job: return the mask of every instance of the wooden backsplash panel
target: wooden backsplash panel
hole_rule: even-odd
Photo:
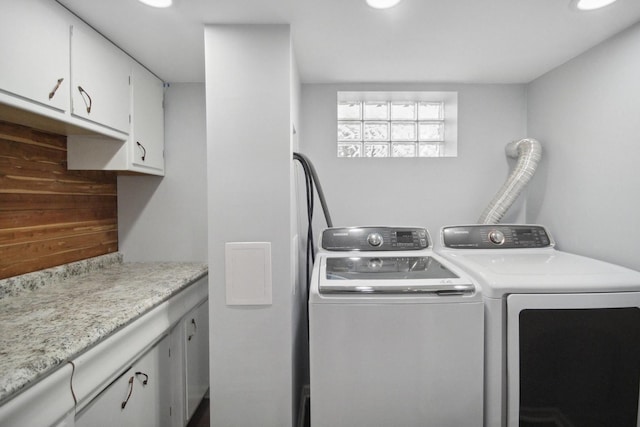
[[[99,171],[68,171],[66,167],[66,137],[43,132],[10,123],[0,122],[0,279],[117,251],[117,179],[115,173]]]

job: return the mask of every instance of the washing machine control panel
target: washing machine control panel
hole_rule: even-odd
[[[321,244],[323,249],[333,251],[394,251],[417,250],[424,249],[429,247],[429,234],[425,228],[413,227],[345,227],[343,228],[329,228],[323,231]]]
[[[444,227],[442,230],[442,241],[444,246],[449,248],[468,249],[500,249],[523,248],[539,248],[553,246],[553,241],[545,228],[538,225],[469,225]]]

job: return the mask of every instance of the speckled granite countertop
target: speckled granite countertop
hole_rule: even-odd
[[[167,262],[151,263],[123,263],[121,254],[112,254],[0,281],[0,405],[31,384],[40,379],[166,300],[207,273],[207,265],[202,263]]]

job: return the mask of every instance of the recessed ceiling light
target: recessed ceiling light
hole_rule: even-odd
[[[149,6],[155,7],[158,8],[163,8],[170,7],[172,4],[172,0],[139,0],[140,2]]]
[[[385,9],[390,8],[398,4],[401,0],[366,0],[367,3],[370,7],[378,9]]]
[[[572,6],[579,10],[583,11],[587,11],[602,8],[611,4],[617,0],[572,0]]]

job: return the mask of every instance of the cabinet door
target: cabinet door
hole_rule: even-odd
[[[132,126],[130,138],[130,145],[132,164],[144,169],[151,169],[162,172],[164,171],[164,121],[163,98],[164,91],[163,82],[139,64],[134,63],[132,71]]]
[[[109,427],[113,426],[126,427],[147,427],[168,426],[170,422],[169,405],[170,385],[166,373],[169,368],[169,340],[166,336],[137,361],[93,400],[76,418],[75,427]]]
[[[131,366],[112,383],[81,412],[76,417],[75,427],[106,427],[111,425],[126,426],[132,425],[131,415],[133,406],[128,403],[122,409],[122,404],[127,398],[130,389],[133,394],[136,381],[133,373],[133,369]]]
[[[153,427],[170,425],[170,386],[168,372],[170,367],[169,352],[169,337],[166,336],[134,364],[136,379],[141,382],[142,386],[138,391],[132,403],[137,414],[135,426],[146,426]]]
[[[186,388],[187,418],[190,419],[209,387],[209,339],[208,316],[208,301],[207,300],[189,313],[184,320],[186,344]]]
[[[63,8],[55,2],[47,0],[19,0],[4,4],[0,16],[0,56],[3,64],[0,68],[0,90],[19,96],[62,111],[69,110],[69,24]]]
[[[130,58],[109,41],[94,31],[78,23],[72,27],[71,40],[71,70],[72,76],[71,95],[71,107],[73,115],[129,134],[129,111],[130,89],[129,83],[130,69]]]

